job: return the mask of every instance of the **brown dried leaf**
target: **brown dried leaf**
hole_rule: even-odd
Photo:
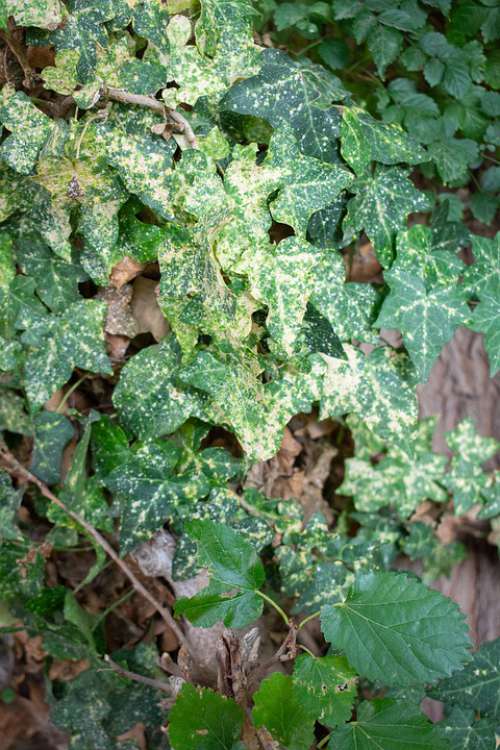
[[[128,282],[137,277],[142,272],[145,267],[145,265],[134,260],[127,256],[125,256],[112,270],[110,277],[110,281],[112,285],[119,289]]]
[[[138,333],[145,333],[149,331],[158,342],[165,337],[169,330],[168,324],[158,304],[156,290],[157,282],[141,276],[134,281],[133,286],[133,295],[131,303],[131,307]]]

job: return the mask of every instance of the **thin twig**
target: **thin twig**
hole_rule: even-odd
[[[176,124],[178,130],[185,135],[187,141],[191,147],[197,148],[197,140],[191,126],[187,120],[179,111],[167,106],[162,102],[152,97],[144,95],[131,93],[119,88],[106,86],[104,89],[105,94],[112,100],[122,103],[148,108],[166,116]]]
[[[105,655],[104,660],[110,667],[115,672],[122,676],[134,681],[138,682],[162,691],[168,694],[172,698],[174,697],[172,689],[168,684],[162,681],[144,676],[127,670],[122,667],[111,659],[109,655]]]
[[[7,471],[11,474],[20,476],[38,487],[43,496],[60,508],[88,533],[104,550],[131,582],[135,590],[143,596],[155,609],[175,634],[181,644],[190,652],[190,645],[184,634],[174,619],[169,610],[162,606],[138,579],[105,538],[89,523],[77,513],[71,510],[56,496],[50,490],[47,485],[21,465],[8,449],[5,443],[0,443],[0,457]]]

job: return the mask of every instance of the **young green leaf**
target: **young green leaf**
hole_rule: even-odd
[[[343,656],[336,656],[313,657],[307,654],[301,654],[295,661],[293,676],[293,682],[300,691],[304,705],[310,709],[311,716],[321,723],[329,727],[344,723],[350,719],[357,690],[356,684],[357,676]]]
[[[74,429],[70,421],[63,415],[48,411],[43,411],[34,418],[34,444],[30,470],[40,479],[49,485],[56,483],[60,480],[61,461],[64,448],[74,435]]]
[[[169,714],[168,734],[173,750],[233,750],[242,730],[244,717],[242,709],[232,699],[224,697],[208,688],[198,688],[186,682],[177,697],[175,704]]]
[[[321,618],[323,633],[333,646],[344,651],[351,665],[362,675],[387,685],[409,686],[422,682],[432,682],[461,668],[468,657],[467,649],[470,644],[464,619],[455,603],[405,574],[391,573],[369,573],[358,576],[343,603],[323,607]]]
[[[252,712],[253,721],[256,727],[265,726],[277,742],[290,750],[308,750],[314,738],[313,730],[315,717],[311,717],[308,711],[307,703],[302,701],[301,694],[301,689],[296,686],[290,676],[276,672],[262,681],[258,691],[253,695],[254,705]]]

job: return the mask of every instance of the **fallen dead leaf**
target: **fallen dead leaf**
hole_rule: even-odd
[[[48,676],[51,681],[56,680],[64,682],[73,680],[81,673],[87,670],[90,666],[90,662],[85,659],[73,661],[71,660],[54,660],[51,665]]]
[[[116,738],[118,742],[125,742],[130,739],[140,750],[147,750],[147,745],[145,733],[145,726],[141,721],[135,725],[129,730]]]
[[[137,277],[144,269],[145,265],[134,260],[127,256],[125,256],[112,270],[110,277],[110,282],[115,288],[119,289],[128,282]]]
[[[165,337],[169,330],[168,324],[158,304],[157,297],[155,290],[158,282],[141,276],[134,281],[133,286],[133,295],[131,303],[131,307],[138,333],[145,333],[149,331],[158,342]]]

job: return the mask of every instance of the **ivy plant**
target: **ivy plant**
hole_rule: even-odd
[[[456,195],[441,189],[460,187],[499,141],[493,120],[498,110],[497,8],[490,1],[251,2],[247,0],[8,0],[0,5],[0,34],[6,62],[0,95],[0,601],[9,611],[3,630],[22,628],[41,637],[47,666],[62,660],[85,666],[71,681],[46,680],[53,722],[67,733],[72,750],[171,747],[175,750],[354,748],[494,748],[499,706],[491,686],[498,680],[498,641],[473,652],[465,618],[455,603],[427,585],[466,555],[460,542],[439,543],[437,521],[451,509],[458,516],[475,511],[486,524],[500,515],[498,475],[485,466],[499,449],[495,439],[478,434],[472,420],[463,420],[447,433],[449,457],[432,450],[435,420],[418,420],[417,385],[427,382],[443,349],[462,326],[483,336],[492,377],[499,368],[499,237],[477,235],[461,222]],[[342,464],[342,512],[303,508],[299,501],[268,497],[248,482],[248,471],[276,457],[291,419],[312,413],[333,422],[354,448]],[[219,628],[218,662],[236,637],[241,658],[210,681],[186,667],[193,649],[189,636]],[[147,636],[110,649],[110,616],[134,591],[152,605]],[[133,572],[141,553],[164,533],[173,545],[167,566],[155,575],[171,587],[165,604]],[[86,605],[82,590],[105,579],[108,555],[133,589],[97,612]],[[482,222],[493,220],[498,173],[491,167],[483,170],[469,206]],[[93,560],[76,588],[53,579],[58,554],[77,554],[82,543]],[[167,681],[159,666],[153,619],[155,610],[178,640]],[[268,665],[250,659],[255,631],[277,621],[278,650]],[[433,725],[420,709],[425,694],[445,702],[445,719]],[[352,260],[367,249],[377,271],[366,281],[352,273]],[[372,92],[353,82],[352,39],[357,46]],[[421,576],[394,569],[399,555],[421,562]],[[139,326],[139,285],[150,290],[145,326]],[[315,622],[320,646],[315,653],[301,636]],[[432,521],[412,518],[424,501],[434,507]],[[205,583],[194,594],[185,587],[194,579]]]

